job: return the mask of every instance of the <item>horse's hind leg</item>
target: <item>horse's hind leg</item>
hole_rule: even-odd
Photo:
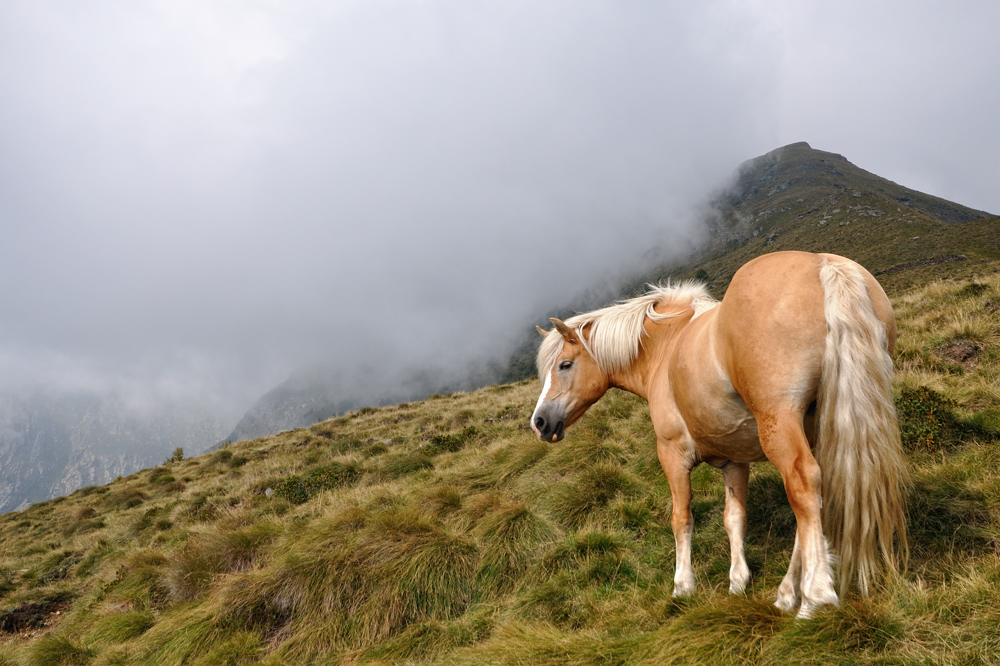
[[[781,473],[790,505],[796,517],[798,549],[801,562],[801,603],[797,617],[810,618],[814,611],[825,605],[837,605],[839,601],[833,586],[833,577],[826,541],[822,531],[821,512],[821,471],[811,452],[802,424],[801,414],[793,413],[757,415],[761,445],[766,455]]]
[[[746,502],[749,471],[749,463],[728,463],[722,468],[726,491],[726,496],[724,516],[724,525],[729,538],[731,551],[730,592],[734,594],[742,594],[750,578],[750,573],[744,556],[744,540],[746,524]]]
[[[775,606],[784,611],[790,612],[799,607],[801,600],[800,590],[801,584],[801,555],[799,545],[798,531],[797,530],[788,570],[779,587]]]

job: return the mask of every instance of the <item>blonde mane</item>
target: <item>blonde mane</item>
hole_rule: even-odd
[[[709,295],[704,284],[690,281],[676,285],[650,286],[650,291],[643,295],[601,309],[571,317],[564,322],[578,334],[582,343],[603,372],[608,373],[623,369],[632,363],[638,355],[645,334],[643,323],[647,317],[655,322],[680,315],[692,308],[696,317],[719,303]],[[562,348],[563,337],[553,329],[544,337],[538,352],[536,363],[540,376],[544,377],[550,372]],[[667,311],[660,312],[655,311],[658,306],[671,306]],[[587,336],[583,335],[584,329],[589,329]]]

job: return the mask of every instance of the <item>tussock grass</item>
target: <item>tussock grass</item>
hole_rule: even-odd
[[[910,570],[865,599],[853,598],[805,623],[771,606],[792,549],[795,526],[780,477],[770,464],[754,465],[750,477],[746,551],[753,578],[746,596],[728,595],[729,548],[721,520],[724,496],[720,473],[702,465],[692,474],[693,558],[699,591],[691,598],[671,599],[674,558],[669,489],[658,463],[646,403],[623,392],[610,391],[559,444],[537,442],[525,423],[539,391],[534,380],[381,409],[365,409],[303,429],[228,446],[201,458],[167,462],[163,466],[0,518],[0,624],[38,617],[35,633],[0,633],[0,664],[271,664],[400,663],[488,664],[837,663],[990,663],[1000,652],[1000,559],[1000,275],[964,282],[938,282],[898,297],[897,398],[913,479],[908,515],[912,554]]]
[[[91,662],[95,655],[95,650],[88,648],[84,648],[68,637],[56,635],[49,635],[41,638],[36,642],[30,654],[29,663],[33,666],[85,666]]]
[[[124,643],[142,634],[154,625],[155,619],[152,613],[148,611],[133,611],[110,615],[97,621],[93,628],[87,635],[88,641],[110,644]]]

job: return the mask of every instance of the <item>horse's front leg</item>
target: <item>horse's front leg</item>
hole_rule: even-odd
[[[722,469],[726,491],[724,518],[724,525],[729,539],[731,552],[730,589],[731,594],[743,594],[750,577],[750,573],[745,559],[744,548],[744,541],[746,525],[746,500],[750,465],[746,463],[728,463]]]
[[[691,489],[690,478],[691,466],[671,443],[658,443],[658,455],[671,489],[672,513],[672,526],[675,539],[676,558],[673,597],[693,594],[695,588],[695,578],[691,562],[691,541],[693,522],[691,511]]]

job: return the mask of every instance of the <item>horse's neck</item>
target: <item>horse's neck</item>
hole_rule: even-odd
[[[691,320],[691,316],[686,314],[678,317],[655,322],[646,319],[645,328],[647,334],[636,358],[628,367],[613,373],[609,376],[611,386],[625,390],[648,400],[648,395],[652,380],[665,364],[671,350],[676,342],[678,336]]]

